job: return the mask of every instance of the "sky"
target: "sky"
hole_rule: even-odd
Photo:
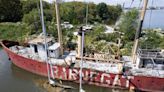
[[[110,5],[114,5],[121,4],[121,6],[124,2],[125,3],[125,7],[129,7],[131,4],[132,0],[61,0],[66,2],[71,1],[76,1],[89,2],[93,2],[97,4],[103,2],[104,2]],[[164,8],[164,0],[153,0],[154,3],[152,5],[152,0],[149,0],[149,2],[148,6],[163,6]],[[131,5],[134,7],[138,7],[140,3],[140,0],[134,0],[134,3]],[[46,0],[44,1],[52,2],[55,0]],[[142,1],[141,5],[143,5],[143,0]]]

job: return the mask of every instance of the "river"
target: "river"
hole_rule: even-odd
[[[162,10],[154,10],[150,11],[152,10],[147,10],[146,13],[143,26],[145,28],[160,28],[164,30],[164,9]]]
[[[143,25],[143,29],[155,29],[153,28],[157,29],[155,28],[160,28],[164,30],[164,9],[160,10],[147,10],[145,16]],[[126,12],[130,10],[124,10]]]
[[[13,64],[8,60],[8,56],[6,54],[3,50],[0,50],[0,92],[78,92],[78,90],[79,84],[74,83],[70,82],[64,82],[62,83],[71,86],[72,86],[77,89],[73,90],[63,90],[62,88],[52,87],[51,86],[47,84],[47,78],[33,74],[34,73],[31,73],[19,68]],[[114,89],[99,87],[91,85],[83,85],[83,89],[87,92],[129,92],[126,90],[122,90]]]

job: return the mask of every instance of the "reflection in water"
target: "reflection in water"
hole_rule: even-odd
[[[48,84],[47,83],[47,78],[45,77],[40,76],[29,72],[19,68],[13,64],[9,61],[7,56],[4,51],[0,50],[0,92],[78,92],[79,84],[71,82],[66,82],[62,81],[62,82],[64,85],[68,85],[73,87],[76,89],[72,90],[68,89],[69,90],[64,90],[63,88],[55,87],[53,87]],[[87,92],[128,92],[125,90],[115,90],[108,88],[99,87],[91,85],[85,85],[87,84],[83,85],[83,89]]]

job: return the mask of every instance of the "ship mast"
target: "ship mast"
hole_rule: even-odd
[[[57,27],[58,33],[58,41],[60,45],[60,55],[63,55],[63,48],[62,35],[61,26],[60,21],[60,17],[59,13],[60,15],[59,9],[59,5],[60,1],[58,0],[56,0],[55,4],[56,14]]]
[[[47,70],[48,80],[50,84],[54,84],[54,82],[55,81],[51,80],[50,75],[50,69],[52,72],[52,69],[48,66],[50,66],[50,62],[48,61],[47,48],[47,40],[46,42],[47,35],[45,26],[44,21],[43,7],[42,0],[40,0],[40,8],[41,12],[40,10],[41,14],[41,19],[42,29],[44,36],[44,41],[45,51],[46,55],[45,53],[46,57],[45,55],[46,58],[45,59],[47,66]]]
[[[141,12],[141,15],[139,25],[135,35],[135,41],[134,46],[132,52],[132,57],[133,63],[136,63],[136,58],[138,45],[140,36],[142,30],[143,22],[145,15],[147,7],[148,1],[149,0],[144,0],[144,4],[143,8]]]

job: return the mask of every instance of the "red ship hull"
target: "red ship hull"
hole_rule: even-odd
[[[102,72],[89,69],[83,69],[83,83],[91,84],[99,86],[114,88],[118,88],[129,89],[133,88],[139,90],[144,91],[163,92],[164,92],[164,78],[151,77],[141,76],[128,76],[128,78],[126,77],[121,74],[115,74]],[[41,62],[27,58],[26,58],[15,53],[11,51],[8,47],[11,45],[10,42],[3,41],[5,42],[1,43],[1,44],[6,52],[13,63],[14,64],[19,67],[30,72],[43,76],[47,76],[47,67],[45,62]],[[79,69],[77,68],[72,68],[61,66],[53,65],[53,69],[55,76],[56,79],[78,82],[79,80]]]

